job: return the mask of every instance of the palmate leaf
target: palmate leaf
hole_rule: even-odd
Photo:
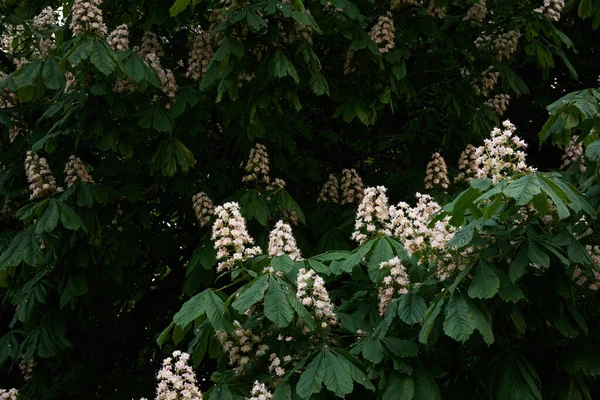
[[[206,311],[206,304],[205,304],[208,291],[204,291],[194,296],[185,303],[183,305],[180,310],[174,315],[173,319],[173,323],[181,327],[187,327],[187,325],[204,314]]]
[[[59,219],[59,210],[56,199],[51,199],[49,203],[41,217],[37,222],[35,226],[35,230],[36,234],[52,231],[58,223]]]
[[[403,375],[395,375],[395,374],[386,378],[386,386],[383,392],[382,396],[382,400],[412,400],[414,395],[415,388],[413,378],[409,376]]]
[[[289,325],[293,318],[294,312],[289,303],[283,288],[278,279],[274,278],[270,279],[268,290],[264,299],[264,311],[266,317],[280,327],[285,327]]]
[[[353,388],[353,383],[351,373],[345,369],[343,365],[340,361],[338,355],[331,352],[328,349],[324,354],[325,372],[323,380],[326,388],[337,395],[337,396],[342,397],[352,392]]]
[[[426,313],[424,321],[421,329],[419,333],[419,341],[424,344],[427,344],[429,337],[433,330],[436,320],[440,313],[445,302],[445,298],[444,294],[436,299],[429,307]]]
[[[426,304],[423,298],[417,294],[411,293],[407,293],[400,298],[398,305],[398,315],[400,319],[404,322],[408,324],[413,324],[421,322],[425,318],[426,308],[427,310]]]
[[[243,313],[264,297],[269,281],[269,276],[265,274],[261,276],[252,282],[247,285],[247,287],[232,304],[232,306],[237,312]]]
[[[18,233],[12,241],[8,248],[3,253],[0,257],[0,269],[4,270],[5,268],[17,266],[22,262],[34,266],[41,265],[43,261],[43,253],[40,248],[39,240],[38,239],[31,229],[27,229]]]
[[[114,57],[112,50],[107,47],[102,41],[96,40],[92,45],[90,55],[90,60],[95,67],[101,72],[105,75],[109,75],[114,72],[117,66],[117,62]]]
[[[461,342],[465,342],[471,335],[476,328],[476,324],[465,300],[459,295],[454,295],[449,301],[446,308],[446,317],[443,325],[445,333],[450,337]]]
[[[541,192],[541,184],[536,174],[528,174],[510,183],[503,191],[504,194],[509,197],[514,199],[518,205],[523,205],[527,204],[532,200],[534,196]]]
[[[301,375],[296,388],[296,392],[302,399],[308,399],[312,394],[317,393],[321,390],[321,385],[324,379],[326,367],[324,351],[320,351],[308,365],[306,369]]]
[[[492,298],[498,291],[500,284],[499,279],[494,272],[485,261],[481,260],[474,266],[473,270],[475,274],[470,286],[469,285],[468,294],[470,298]]]

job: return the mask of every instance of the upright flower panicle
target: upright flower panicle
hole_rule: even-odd
[[[58,15],[57,11],[48,6],[41,11],[40,14],[36,15],[33,20],[33,27],[38,31],[44,33],[49,33],[53,25],[57,25]]]
[[[252,181],[256,182],[261,181],[267,184],[270,183],[269,170],[270,172],[268,154],[265,146],[259,143],[258,143],[251,149],[249,157],[244,170],[249,174],[244,176],[242,180],[244,182],[248,182]]]
[[[163,68],[161,64],[157,54],[153,53],[148,53],[145,57],[154,70],[156,71],[161,83],[163,93],[167,96],[170,102],[174,101],[176,96],[177,86],[174,74],[170,69]]]
[[[11,91],[8,87],[4,87],[6,88],[0,89],[0,109],[11,108],[15,107],[18,103],[18,98],[16,94]],[[5,72],[0,71],[0,82],[4,81],[8,76]]]
[[[469,21],[472,26],[480,26],[484,21],[487,14],[486,0],[481,0],[474,5],[468,10],[466,16],[462,19],[465,21]]]
[[[26,362],[24,358],[22,358],[19,364],[19,368],[24,380],[27,381],[31,380],[34,368],[35,368],[37,364],[34,358],[32,357],[27,360]]]
[[[537,13],[543,14],[547,17],[552,21],[559,21],[561,16],[562,11],[565,4],[563,0],[544,0],[543,5],[540,7],[534,10]]]
[[[85,166],[81,159],[72,155],[71,155],[68,162],[66,163],[65,168],[66,179],[68,187],[69,187],[78,181],[85,182],[94,182],[93,178],[89,174]]]
[[[394,23],[391,17],[391,13],[388,12],[384,15],[379,16],[377,23],[373,27],[369,33],[370,38],[378,45],[380,53],[383,54],[387,53],[395,47],[395,30]]]
[[[255,381],[253,387],[250,392],[251,396],[250,398],[246,398],[246,400],[270,400],[273,396],[271,392],[269,391],[264,383],[260,383],[259,381]]]
[[[158,36],[154,33],[150,31],[145,31],[142,38],[141,46],[134,49],[139,55],[145,58],[150,54],[155,54],[158,59],[164,56],[164,53],[161,42]]]
[[[479,79],[473,82],[472,86],[476,94],[481,96],[488,97],[490,90],[494,88],[497,83],[500,73],[496,71],[493,71],[493,67],[491,66],[484,70],[481,74]]]
[[[29,182],[30,183],[29,188],[32,193],[30,198],[33,199],[40,198],[58,192],[63,192],[62,188],[57,186],[55,178],[52,174],[45,158],[41,158],[36,154],[34,154],[28,150],[25,162],[26,175]]]
[[[19,396],[19,392],[18,390],[13,388],[8,390],[4,389],[0,389],[0,400],[18,400]]]
[[[261,254],[261,250],[259,246],[251,247],[246,247],[255,243],[247,231],[245,219],[241,216],[239,204],[234,202],[229,202],[215,208],[216,220],[212,228],[212,240],[215,241],[214,246],[217,251],[217,260],[219,260],[216,272],[220,272],[232,269],[236,263],[242,262],[254,256]]]
[[[600,246],[596,246],[586,245],[586,250],[592,259],[594,265],[592,269],[592,274],[586,274],[580,267],[576,267],[573,274],[573,280],[580,286],[587,286],[590,290],[597,291],[600,287]]]
[[[586,169],[583,142],[578,142],[579,136],[575,135],[571,137],[569,146],[565,150],[564,154],[562,156],[561,161],[562,159],[561,169],[565,169],[573,164],[577,164],[581,173],[585,173]]]
[[[200,192],[193,196],[192,200],[193,204],[193,208],[197,219],[201,227],[207,226],[215,212],[214,206],[212,201],[205,192]]]
[[[356,202],[360,202],[363,197],[364,185],[362,180],[355,169],[345,169],[342,171],[341,188],[342,193],[341,196],[341,204],[350,204]]]
[[[330,202],[336,204],[340,202],[339,195],[340,190],[339,183],[337,178],[334,174],[330,174],[328,179],[323,186],[320,192],[318,197],[317,202]]]
[[[391,233],[389,229],[390,217],[388,199],[386,193],[387,189],[383,186],[365,188],[364,197],[358,208],[355,221],[355,228],[351,238],[361,244],[365,242],[368,238],[378,234],[387,235]]]
[[[264,338],[260,336],[253,334],[252,330],[248,329],[244,329],[239,321],[233,320],[234,330],[230,333],[223,331],[216,330],[215,334],[224,352],[228,354],[229,360],[229,364],[234,367],[236,374],[240,374],[249,363],[267,354],[269,347],[267,344],[263,344]]]
[[[379,289],[378,295],[379,299],[379,309],[380,315],[383,315],[388,305],[396,298],[400,295],[407,293],[410,282],[408,275],[404,266],[398,257],[395,257],[390,260],[381,263],[378,269],[389,271],[389,275],[384,278],[382,285]]]
[[[337,324],[337,317],[334,312],[334,307],[330,300],[328,292],[325,286],[324,280],[312,270],[301,268],[298,273],[297,280],[297,291],[296,295],[299,301],[305,306],[313,310],[317,318],[321,323],[322,328]]]
[[[79,35],[85,33],[94,33],[101,36],[105,36],[107,33],[107,28],[103,21],[103,15],[100,6],[103,0],[75,0],[72,10],[72,19],[70,27],[75,35]]]
[[[465,181],[468,182],[476,176],[477,170],[476,162],[477,158],[475,154],[476,149],[472,144],[467,144],[466,148],[460,155],[458,164],[459,174],[455,177],[455,182]]]
[[[535,170],[528,166],[525,161],[525,154],[523,150],[527,147],[526,143],[514,134],[516,128],[509,120],[503,122],[504,131],[498,128],[494,128],[491,133],[491,139],[484,139],[484,145],[477,148],[475,152],[476,159],[475,164],[477,168],[476,178],[490,178],[495,183],[505,179],[510,179],[512,175],[524,173],[530,173]]]
[[[195,36],[191,43],[191,47],[189,57],[189,62],[188,69],[185,76],[195,81],[200,81],[205,74],[213,53],[212,47],[210,41],[210,34],[201,29]]]
[[[449,183],[447,165],[441,154],[437,152],[432,155],[432,160],[427,164],[424,181],[426,189],[440,189],[444,191],[449,188]]]
[[[129,32],[127,24],[121,24],[114,29],[109,35],[107,39],[108,44],[116,51],[124,51],[129,50]]]
[[[179,399],[202,400],[202,394],[198,388],[196,375],[193,370],[188,364],[190,355],[179,351],[174,351],[171,357],[164,359],[162,368],[157,375],[158,383],[156,391],[156,400],[175,400]]]
[[[290,225],[281,220],[276,223],[276,224],[274,229],[270,232],[269,239],[268,255],[272,257],[287,254],[293,261],[301,261],[302,259],[301,253],[298,247],[295,239],[292,233],[292,230]]]
[[[510,96],[506,94],[496,94],[492,99],[488,99],[484,104],[488,106],[494,110],[498,115],[502,116],[507,110],[510,100]]]
[[[519,39],[521,35],[518,30],[510,30],[499,35],[495,38],[493,42],[493,46],[496,52],[496,57],[498,61],[508,58],[517,50],[518,44]]]

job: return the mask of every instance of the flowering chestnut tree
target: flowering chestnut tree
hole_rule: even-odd
[[[595,297],[600,284],[600,250],[597,231],[600,93],[597,88],[599,1],[425,0],[240,1],[78,0],[69,1],[3,0],[0,9],[0,399],[296,399],[375,396],[384,399],[488,398],[507,399],[590,399],[597,393],[599,313]]]

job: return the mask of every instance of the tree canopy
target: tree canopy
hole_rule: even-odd
[[[492,398],[503,399],[589,399],[597,392],[600,253],[597,230],[599,141],[600,1],[336,0],[197,1],[123,0],[25,1],[5,0],[0,3],[0,389],[19,389],[19,399],[103,399],[160,398],[175,387],[171,373],[197,375],[184,381],[189,395],[211,399],[258,398],[297,399],[376,395],[378,399]]]

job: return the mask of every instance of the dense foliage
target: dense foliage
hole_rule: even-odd
[[[75,1],[7,0],[0,2],[0,197],[2,204],[0,239],[0,389],[19,389],[19,399],[127,399],[144,397],[209,398],[320,398],[375,395],[379,398],[590,399],[598,389],[594,377],[600,373],[596,292],[600,285],[600,251],[597,233],[600,92],[596,88],[600,57],[595,37],[600,21],[599,0],[493,1],[258,1]],[[546,141],[566,148],[565,153],[546,147],[538,153],[535,146]],[[537,172],[560,167],[564,172]]]

